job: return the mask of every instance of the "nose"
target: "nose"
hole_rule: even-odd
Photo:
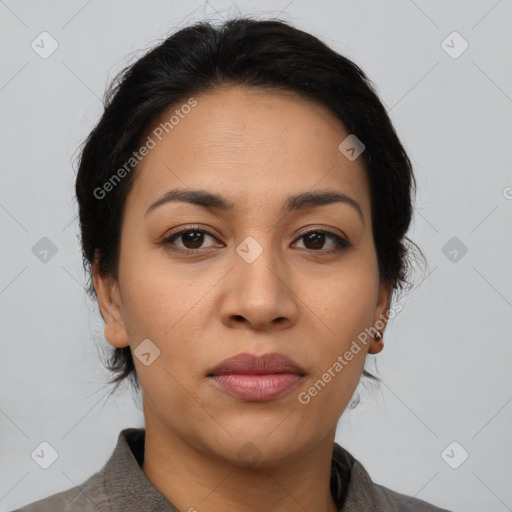
[[[229,273],[225,282],[225,291],[221,308],[221,316],[223,324],[235,328],[247,328],[259,331],[290,328],[297,322],[298,312],[298,295],[293,291],[294,285],[291,272],[287,271],[283,262],[279,262],[277,256],[273,255],[270,250],[264,250],[253,262],[248,262],[236,253],[234,257],[234,268]]]

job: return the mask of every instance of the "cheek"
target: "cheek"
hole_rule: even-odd
[[[311,354],[315,370],[301,390],[303,393],[299,402],[310,412],[316,410],[317,412],[306,417],[305,422],[316,422],[311,417],[322,417],[326,425],[336,421],[343,412],[353,395],[360,380],[371,338],[364,330],[372,325],[376,296],[374,290],[375,284],[369,278],[360,278],[353,282],[339,281],[336,286],[329,287],[330,298],[321,322],[330,329],[322,328],[323,336],[315,336],[315,349]]]
[[[207,292],[214,284],[208,279],[199,279],[188,272],[179,271],[159,256],[152,261],[148,258],[138,260],[137,255],[132,253],[133,258],[126,258],[123,270],[123,317],[133,353],[144,339],[149,339],[157,348],[158,358],[148,367],[134,355],[134,362],[141,384],[150,396],[154,390],[156,401],[163,385],[167,389],[166,393],[167,399],[179,401],[186,398],[181,396],[179,382],[188,389],[192,386],[192,378],[203,369],[200,363],[200,356],[205,353],[205,347],[200,344],[204,340],[205,324],[210,316],[204,310],[212,306]]]
[[[156,343],[168,338],[180,323],[187,320],[187,315],[194,307],[199,297],[207,291],[207,283],[194,281],[193,277],[172,263],[166,255],[165,249],[161,247],[155,248],[132,243],[128,241],[124,245],[119,267],[119,278],[122,284],[123,300],[123,317],[133,344],[139,339],[154,338]]]
[[[352,395],[359,381],[369,347],[372,339],[366,330],[372,326],[378,294],[378,273],[371,263],[371,259],[358,258],[358,262],[340,272],[336,280],[326,282],[321,294],[317,291],[317,300],[324,300],[324,307],[318,316],[325,336],[316,336],[316,348],[313,355],[316,369],[314,380],[320,379],[324,382],[328,382],[326,390],[322,391],[323,398],[318,401],[319,406],[330,399],[341,405],[346,404]],[[326,375],[329,369],[331,373]]]
[[[337,338],[343,340],[357,336],[360,332],[371,325],[377,304],[379,283],[378,274],[373,266],[366,264],[363,259],[357,264],[343,268],[337,277],[326,282],[321,292],[317,292],[317,300],[324,304],[323,315],[326,324],[330,326]]]

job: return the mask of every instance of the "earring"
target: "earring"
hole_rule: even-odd
[[[375,339],[379,341],[382,340],[382,335],[378,330],[374,337]]]

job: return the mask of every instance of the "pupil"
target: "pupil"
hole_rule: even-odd
[[[199,232],[190,232],[182,236],[186,237],[185,238],[184,242],[186,246],[189,248],[199,248],[202,244],[202,238],[203,234]],[[194,246],[192,247],[188,247],[187,243],[191,242]]]
[[[313,242],[314,247],[312,248],[321,248],[323,244],[325,235],[321,233],[311,233],[305,237],[307,240]]]

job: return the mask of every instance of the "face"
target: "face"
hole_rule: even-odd
[[[294,95],[253,88],[229,87],[196,96],[197,104],[158,140],[138,166],[134,184],[126,200],[122,226],[118,281],[94,272],[94,281],[105,323],[105,337],[114,347],[130,346],[133,353],[144,339],[145,364],[134,354],[134,361],[143,393],[145,420],[170,438],[181,439],[206,454],[237,463],[249,442],[255,446],[262,464],[269,464],[312,448],[319,440],[334,436],[336,424],[356,389],[368,351],[378,353],[378,345],[370,337],[348,361],[344,356],[364,330],[374,325],[389,308],[391,288],[380,283],[372,232],[369,184],[361,156],[351,162],[337,148],[349,134],[328,109]],[[257,356],[276,352],[291,359],[300,370],[285,369],[281,376],[259,375],[233,375],[229,370],[223,377],[211,376],[213,369],[228,358],[242,353]],[[184,196],[152,206],[170,190],[205,192],[189,202]],[[317,194],[317,200],[294,200],[289,198],[303,194]],[[216,195],[218,200],[205,201],[207,193]],[[167,113],[152,128],[169,118]],[[343,200],[332,200],[337,193]]]

